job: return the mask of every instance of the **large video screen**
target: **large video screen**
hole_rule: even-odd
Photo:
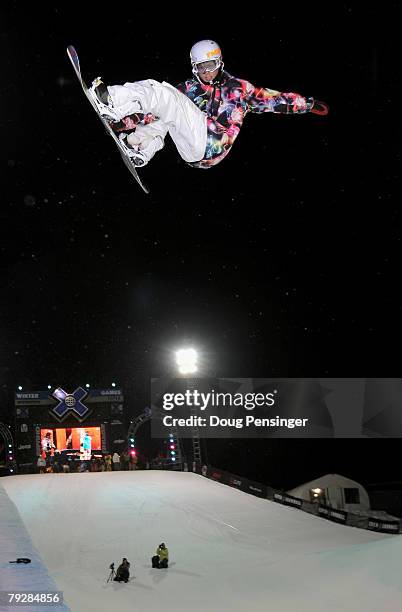
[[[65,450],[75,451],[80,453],[81,458],[90,458],[92,451],[101,450],[101,431],[100,427],[78,427],[76,428],[65,428],[47,429],[45,428],[40,430],[41,446],[41,450],[47,453],[53,451],[67,451]]]

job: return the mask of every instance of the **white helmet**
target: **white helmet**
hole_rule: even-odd
[[[198,79],[198,75],[207,72],[213,72],[218,69],[223,68],[222,53],[218,44],[212,40],[203,40],[198,42],[191,48],[190,55],[192,66],[192,72]]]

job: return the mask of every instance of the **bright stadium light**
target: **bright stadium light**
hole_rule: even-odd
[[[84,386],[87,388],[90,388],[90,385],[88,383]]]
[[[116,387],[116,383],[112,382],[112,385],[111,385],[113,388]]]
[[[18,390],[21,391],[22,391],[23,387],[22,386],[18,386]]]
[[[180,374],[191,374],[197,372],[197,360],[198,356],[196,351],[192,348],[187,348],[185,349],[181,349],[176,352],[176,361]]]

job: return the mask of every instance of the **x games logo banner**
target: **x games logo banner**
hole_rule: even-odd
[[[60,420],[63,420],[68,414],[73,413],[76,418],[81,421],[87,416],[89,409],[82,401],[87,394],[87,393],[82,387],[78,387],[72,394],[68,394],[62,388],[57,388],[52,394],[55,399],[59,400],[59,403],[52,409],[52,413]]]

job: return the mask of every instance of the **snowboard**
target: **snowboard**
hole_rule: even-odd
[[[67,54],[73,66],[76,75],[79,81],[85,95],[101,121],[108,135],[112,137],[118,148],[124,163],[132,175],[144,191],[144,192],[148,194],[149,190],[141,180],[131,159],[126,153],[116,134],[114,133],[107,120],[101,116],[95,104],[88,93],[88,88],[81,74],[80,64],[77,52],[73,46],[69,45],[67,48]]]

